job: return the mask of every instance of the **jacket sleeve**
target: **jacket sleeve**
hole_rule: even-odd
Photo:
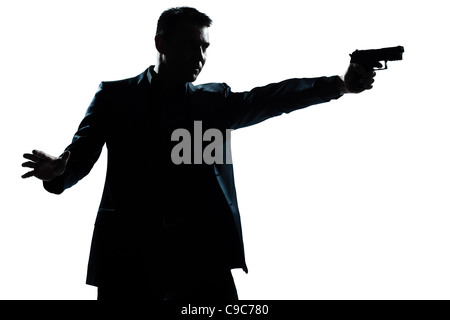
[[[74,185],[85,176],[89,173],[93,166],[100,156],[105,140],[105,127],[106,123],[105,112],[105,96],[104,83],[102,82],[90,105],[73,138],[72,143],[64,150],[69,150],[71,153],[65,172],[60,176],[51,181],[44,181],[43,185],[46,190],[51,193],[60,194],[66,189]]]
[[[236,129],[252,125],[263,121],[269,118],[303,108],[312,105],[327,102],[333,99],[337,99],[343,95],[339,91],[338,81],[341,81],[337,75],[330,77],[292,79],[286,80],[281,82],[255,88],[250,91],[237,93],[231,92],[231,88],[225,84],[226,113],[224,112],[228,127],[232,129]]]

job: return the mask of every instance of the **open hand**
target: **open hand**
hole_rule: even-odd
[[[33,170],[28,172],[23,175],[22,174],[22,178],[28,178],[34,176],[39,179],[45,181],[49,181],[63,174],[65,170],[68,161],[70,157],[70,151],[66,151],[59,157],[55,157],[38,150],[33,150],[32,154],[26,153],[22,157],[32,161],[23,162],[22,167],[32,168]]]

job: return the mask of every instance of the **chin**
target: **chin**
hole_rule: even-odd
[[[199,75],[201,70],[197,71],[187,70],[182,73],[179,73],[179,74],[177,78],[183,81],[184,82],[192,82],[196,81]]]
[[[187,82],[192,82],[196,81],[196,80],[198,76],[198,74],[193,74],[187,77]]]

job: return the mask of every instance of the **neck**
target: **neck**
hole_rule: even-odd
[[[165,64],[161,63],[157,63],[155,66],[154,70],[157,75],[158,75],[158,79],[161,86],[162,91],[165,93],[170,93],[185,85],[186,82],[182,81],[179,80],[170,70]]]

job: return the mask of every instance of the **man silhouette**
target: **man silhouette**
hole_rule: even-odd
[[[102,82],[70,144],[61,156],[55,157],[38,150],[23,155],[28,161],[22,166],[32,168],[22,178],[35,177],[42,180],[46,191],[59,194],[87,175],[99,157],[105,143],[108,151],[108,165],[104,189],[96,220],[88,266],[87,283],[98,287],[98,299],[238,299],[230,269],[241,268],[247,272],[239,213],[234,183],[233,167],[229,160],[210,163],[173,163],[172,152],[179,141],[172,136],[175,130],[182,129],[194,135],[199,123],[205,132],[210,129],[223,133],[223,156],[228,155],[229,141],[227,130],[240,128],[258,123],[271,117],[341,97],[344,93],[358,93],[372,88],[374,73],[354,64],[349,65],[345,76],[291,79],[235,94],[226,83],[213,83],[194,86],[194,82],[204,66],[209,42],[208,29],[212,22],[209,17],[193,8],[182,7],[165,10],[158,20],[155,42],[157,53],[156,65],[152,66],[136,77],[118,81]],[[194,146],[193,154],[200,150]]]

